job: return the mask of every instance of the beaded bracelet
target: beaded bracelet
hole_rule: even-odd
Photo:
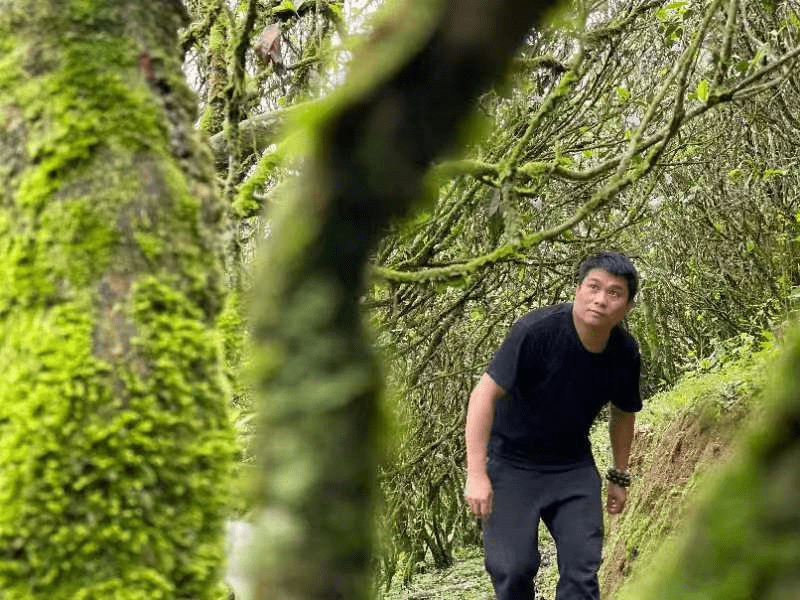
[[[629,487],[631,483],[631,477],[630,472],[615,468],[609,468],[606,474],[606,478],[609,482],[613,483],[622,487]]]

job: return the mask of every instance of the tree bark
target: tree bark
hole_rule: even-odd
[[[140,0],[17,0],[0,4],[0,320],[0,589],[5,599],[52,598],[219,599],[222,532],[234,448],[215,321],[223,303],[221,248],[224,212],[216,195],[210,154],[195,139],[196,101],[183,80],[177,31],[186,19],[181,3]]]

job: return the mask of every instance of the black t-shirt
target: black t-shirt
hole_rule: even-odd
[[[610,402],[625,412],[638,412],[642,407],[640,392],[640,355],[635,340],[619,326],[613,329],[603,353],[589,352],[581,342],[572,320],[572,303],[541,308],[517,320],[486,371],[507,393],[497,401],[489,446],[489,455],[525,468],[559,468],[592,463],[592,454],[588,434],[594,420],[604,405]]]

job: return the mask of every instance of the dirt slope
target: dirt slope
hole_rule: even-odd
[[[612,600],[619,589],[637,568],[644,568],[654,551],[665,541],[692,509],[692,502],[698,482],[707,474],[713,473],[726,459],[733,442],[747,419],[758,410],[766,365],[775,351],[766,350],[753,355],[746,355],[712,372],[689,377],[669,392],[650,399],[639,419],[631,464],[634,480],[627,509],[623,515],[608,519],[603,565],[599,571],[604,600]]]

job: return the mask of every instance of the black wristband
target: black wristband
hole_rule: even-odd
[[[631,477],[630,472],[615,468],[609,468],[606,473],[606,478],[609,482],[613,483],[622,487],[629,487],[631,483]]]

